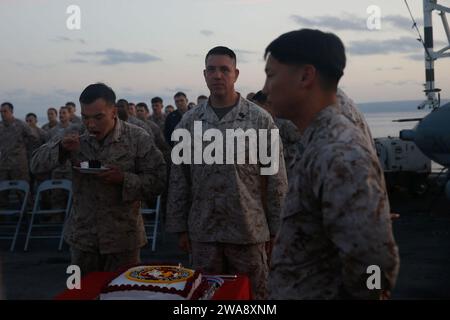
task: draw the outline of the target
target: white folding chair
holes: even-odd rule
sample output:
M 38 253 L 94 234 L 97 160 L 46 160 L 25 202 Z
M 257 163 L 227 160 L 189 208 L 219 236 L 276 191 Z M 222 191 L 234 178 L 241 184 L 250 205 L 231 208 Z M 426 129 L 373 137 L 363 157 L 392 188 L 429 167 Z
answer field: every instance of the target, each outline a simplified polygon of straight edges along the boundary
M 6 228 L 15 226 L 15 231 L 13 235 L 0 236 L 0 239 L 11 239 L 13 240 L 10 247 L 10 252 L 14 251 L 15 246 L 18 235 L 20 230 L 21 222 L 23 218 L 26 208 L 28 200 L 30 188 L 28 182 L 23 180 L 5 180 L 0 182 L 0 192 L 7 191 L 14 191 L 21 192 L 24 194 L 21 200 L 17 209 L 4 209 L 0 210 L 0 216 L 11 217 L 17 216 L 17 222 L 15 224 L 7 223 L 1 225 Z
M 141 213 L 143 216 L 144 222 L 144 226 L 146 230 L 147 238 L 152 244 L 152 251 L 156 251 L 156 243 L 159 223 L 160 215 L 160 200 L 161 196 L 158 196 L 157 199 L 155 208 L 141 208 Z
M 60 239 L 58 248 L 59 252 L 62 248 L 63 242 L 63 234 L 67 219 L 69 215 L 72 204 L 72 183 L 70 180 L 62 179 L 52 179 L 43 181 L 38 187 L 36 194 L 35 202 L 32 210 L 25 244 L 24 251 L 28 251 L 29 240 L 33 238 L 45 239 L 56 238 Z M 54 191 L 57 190 L 67 190 L 68 196 L 65 208 L 49 209 L 41 209 L 40 202 L 41 204 L 42 193 L 46 191 Z M 39 215 L 46 215 L 47 217 L 53 214 L 60 214 L 64 214 L 63 223 L 34 223 L 35 217 Z M 33 227 L 36 228 L 49 228 L 56 227 L 61 229 L 61 233 L 58 235 L 54 234 L 33 236 L 31 235 Z

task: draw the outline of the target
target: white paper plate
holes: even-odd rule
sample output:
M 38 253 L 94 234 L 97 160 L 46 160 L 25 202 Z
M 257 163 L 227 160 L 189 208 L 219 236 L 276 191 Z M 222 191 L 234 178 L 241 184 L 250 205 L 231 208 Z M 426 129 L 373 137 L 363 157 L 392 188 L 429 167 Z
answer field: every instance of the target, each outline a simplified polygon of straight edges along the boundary
M 88 174 L 94 174 L 107 171 L 111 169 L 109 168 L 104 167 L 98 168 L 83 168 L 74 166 L 73 168 L 81 173 Z

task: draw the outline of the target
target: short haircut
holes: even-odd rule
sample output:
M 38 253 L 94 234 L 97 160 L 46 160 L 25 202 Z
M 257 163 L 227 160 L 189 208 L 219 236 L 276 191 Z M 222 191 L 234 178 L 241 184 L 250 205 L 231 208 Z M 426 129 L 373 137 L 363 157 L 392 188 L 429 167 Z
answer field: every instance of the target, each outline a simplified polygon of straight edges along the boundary
M 117 110 L 117 114 L 120 120 L 124 121 L 128 121 L 128 114 L 127 110 L 128 106 L 128 101 L 124 99 L 119 99 L 116 104 Z
M 70 101 L 66 103 L 65 106 L 68 107 L 72 107 L 76 108 L 76 104 L 73 102 Z
M 267 101 L 267 97 L 261 90 L 254 94 L 254 96 L 250 99 L 253 101 L 261 104 L 265 104 Z
M 223 46 L 216 46 L 208 51 L 205 58 L 205 65 L 206 65 L 208 57 L 212 55 L 225 55 L 231 58 L 234 62 L 236 65 L 237 58 L 236 60 L 236 55 L 233 50 Z
M 174 95 L 174 98 L 182 96 L 186 98 L 187 100 L 187 97 L 185 93 L 180 91 L 178 92 Z
M 113 90 L 108 86 L 103 83 L 96 83 L 90 85 L 84 89 L 80 96 L 79 100 L 81 104 L 90 104 L 99 99 L 103 99 L 109 105 L 115 105 L 116 100 L 116 96 Z
M 318 72 L 322 80 L 324 87 L 328 89 L 336 89 L 345 68 L 346 62 L 345 48 L 341 40 L 334 33 L 326 33 L 319 30 L 307 29 L 301 29 L 283 34 L 269 44 L 265 51 L 264 57 L 266 58 L 269 54 L 278 61 L 283 64 L 301 66 L 306 64 L 310 64 L 314 66 Z
M 144 102 L 140 102 L 136 104 L 136 108 L 141 107 L 143 107 L 148 113 L 149 111 L 149 109 L 146 103 Z
M 202 99 L 208 99 L 208 97 L 204 95 L 201 95 L 197 97 L 197 100 Z
M 61 106 L 60 108 L 60 112 L 65 110 L 65 111 L 69 112 L 68 107 L 66 106 Z
M 50 107 L 52 108 L 48 108 L 47 111 L 47 112 L 52 111 L 56 113 L 57 115 L 58 112 L 56 108 Z
M 30 113 L 26 114 L 26 117 L 25 118 L 31 117 L 30 116 L 35 118 L 37 121 L 37 117 L 35 113 Z
M 12 103 L 8 102 L 3 102 L 0 106 L 0 107 L 3 106 L 8 106 L 11 111 L 15 110 L 14 109 L 14 105 L 13 107 Z
M 119 99 L 118 101 L 117 99 L 116 106 L 120 107 L 124 107 L 127 108 L 129 104 L 127 100 L 125 99 Z
M 162 105 L 163 101 L 162 98 L 158 97 L 155 97 L 151 99 L 151 102 L 152 104 L 157 103 L 161 103 Z

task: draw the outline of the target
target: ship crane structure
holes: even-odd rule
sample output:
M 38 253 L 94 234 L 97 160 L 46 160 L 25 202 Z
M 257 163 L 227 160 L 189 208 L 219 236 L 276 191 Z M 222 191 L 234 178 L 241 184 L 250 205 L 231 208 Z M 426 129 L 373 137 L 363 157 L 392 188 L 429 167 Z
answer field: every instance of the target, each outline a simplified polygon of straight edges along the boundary
M 419 32 L 419 39 L 422 43 L 424 48 L 425 78 L 426 82 L 424 91 L 426 98 L 418 107 L 419 109 L 430 108 L 430 113 L 420 120 L 413 129 L 401 130 L 399 136 L 401 140 L 413 142 L 428 158 L 447 169 L 447 173 L 445 185 L 446 195 L 450 200 L 450 176 L 448 172 L 450 165 L 450 102 L 441 106 L 440 96 L 441 90 L 435 87 L 434 67 L 436 60 L 450 57 L 450 30 L 446 14 L 450 13 L 450 7 L 443 5 L 437 0 L 423 0 L 423 5 L 424 27 L 423 32 L 424 36 L 423 41 Z M 445 47 L 435 51 L 433 37 L 433 13 L 437 11 L 441 19 L 448 43 Z M 419 31 L 415 22 L 411 14 L 414 24 L 413 26 Z M 410 8 L 405 0 L 406 5 Z

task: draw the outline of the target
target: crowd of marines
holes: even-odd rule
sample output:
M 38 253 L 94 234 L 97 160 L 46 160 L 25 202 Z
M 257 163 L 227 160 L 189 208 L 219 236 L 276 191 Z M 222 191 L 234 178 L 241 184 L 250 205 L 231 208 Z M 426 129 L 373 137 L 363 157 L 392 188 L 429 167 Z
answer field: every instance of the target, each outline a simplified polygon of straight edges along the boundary
M 214 47 L 205 56 L 204 78 L 210 94 L 199 98 L 196 105 L 189 106 L 187 95 L 180 91 L 174 95 L 176 110 L 166 114 L 163 110 L 163 100 L 157 96 L 151 100 L 152 116 L 146 103 L 133 104 L 124 99 L 117 99 L 113 90 L 102 82 L 88 85 L 80 95 L 81 119 L 75 115 L 76 104 L 68 103 L 59 110 L 48 108 L 48 124 L 38 129 L 35 114 L 27 114 L 27 123 L 13 117 L 14 107 L 8 102 L 1 104 L 0 141 L 0 180 L 31 180 L 35 185 L 47 178 L 63 178 L 73 180 L 73 204 L 64 236 L 71 249 L 71 264 L 79 265 L 84 274 L 94 271 L 113 271 L 123 266 L 140 263 L 140 250 L 147 242 L 140 208 L 143 202 L 151 203 L 158 195 L 162 196 L 166 232 L 177 233 L 180 249 L 192 254 L 193 268 L 212 274 L 240 273 L 249 275 L 254 299 L 388 299 L 395 284 L 399 268 L 398 250 L 392 231 L 391 216 L 384 178 L 367 124 L 355 104 L 338 86 L 346 64 L 344 45 L 336 35 L 315 30 L 302 29 L 283 34 L 266 48 L 266 81 L 263 90 L 243 97 L 234 87 L 239 75 L 235 53 L 227 47 Z M 172 134 L 176 129 L 184 129 L 193 134 L 194 121 L 201 121 L 204 130 L 215 129 L 225 134 L 227 129 L 279 130 L 280 150 L 278 171 L 272 175 L 260 175 L 261 163 L 208 164 L 195 162 L 176 164 L 171 162 Z M 91 160 L 97 160 L 110 169 L 97 174 L 85 174 L 72 168 Z M 381 287 L 375 288 L 367 286 L 368 266 L 380 267 Z M 8 199 L 2 194 L 0 206 Z M 61 200 L 56 197 L 51 200 L 51 205 Z

